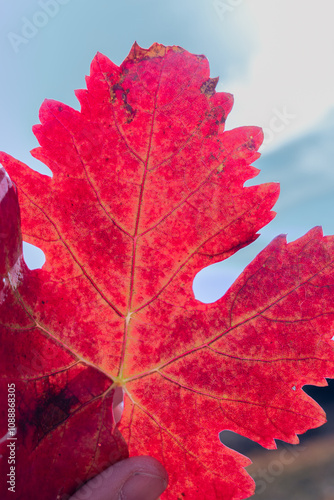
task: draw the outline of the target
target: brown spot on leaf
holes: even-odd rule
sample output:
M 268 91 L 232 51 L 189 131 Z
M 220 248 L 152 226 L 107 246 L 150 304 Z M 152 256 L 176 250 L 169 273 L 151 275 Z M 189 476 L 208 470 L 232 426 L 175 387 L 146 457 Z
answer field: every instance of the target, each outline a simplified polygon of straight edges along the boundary
M 210 78 L 204 82 L 200 88 L 200 91 L 206 95 L 206 96 L 210 97 L 215 93 L 215 89 L 219 79 L 218 77 L 214 78 Z
M 225 164 L 224 163 L 223 161 L 219 166 L 218 164 L 217 170 L 219 173 L 223 172 Z
M 117 97 L 123 104 L 122 105 L 125 109 L 128 114 L 127 121 L 126 119 L 127 123 L 133 122 L 132 121 L 137 111 L 133 109 L 131 105 L 127 102 L 127 95 L 129 91 L 129 89 L 125 89 L 119 84 L 121 83 L 115 83 L 111 88 L 110 93 L 112 102 L 114 103 Z

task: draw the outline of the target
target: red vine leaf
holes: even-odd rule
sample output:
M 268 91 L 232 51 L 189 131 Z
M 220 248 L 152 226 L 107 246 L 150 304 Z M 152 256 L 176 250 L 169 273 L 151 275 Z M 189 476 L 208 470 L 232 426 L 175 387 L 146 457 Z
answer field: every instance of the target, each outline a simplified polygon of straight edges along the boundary
M 218 79 L 210 78 L 207 58 L 193 55 L 180 48 L 155 44 L 146 51 L 135 44 L 120 68 L 99 53 L 93 60 L 86 90 L 77 91 L 81 112 L 55 101 L 46 100 L 40 109 L 40 124 L 33 128 L 41 146 L 31 153 L 48 166 L 54 177 L 43 176 L 2 152 L 0 160 L 18 189 L 23 239 L 43 249 L 47 259 L 42 269 L 30 271 L 24 263 L 16 188 L 1 170 L 1 324 L 2 402 L 7 400 L 7 384 L 16 384 L 16 497 L 43 500 L 65 499 L 90 477 L 129 454 L 151 454 L 164 464 L 171 480 L 164 499 L 246 499 L 255 488 L 244 468 L 250 460 L 219 443 L 218 433 L 227 428 L 274 449 L 276 437 L 295 444 L 299 434 L 326 421 L 321 408 L 301 390 L 304 384 L 326 385 L 325 377 L 334 377 L 332 338 L 333 310 L 333 237 L 323 237 L 319 227 L 289 245 L 280 235 L 249 265 L 222 299 L 213 304 L 203 304 L 193 298 L 192 283 L 197 271 L 208 265 L 225 259 L 257 238 L 257 231 L 273 218 L 272 208 L 278 196 L 277 184 L 243 187 L 259 171 L 250 165 L 257 158 L 263 132 L 254 126 L 224 131 L 225 120 L 232 107 L 232 95 L 214 91 Z M 113 397 L 116 391 L 117 421 L 120 416 L 120 387 L 125 391 L 123 416 L 116 425 L 113 420 Z M 7 434 L 7 407 L 3 404 L 1 422 L 2 436 Z M 1 464 L 3 474 L 8 473 L 6 439 Z M 12 498 L 4 482 L 1 487 L 1 498 Z

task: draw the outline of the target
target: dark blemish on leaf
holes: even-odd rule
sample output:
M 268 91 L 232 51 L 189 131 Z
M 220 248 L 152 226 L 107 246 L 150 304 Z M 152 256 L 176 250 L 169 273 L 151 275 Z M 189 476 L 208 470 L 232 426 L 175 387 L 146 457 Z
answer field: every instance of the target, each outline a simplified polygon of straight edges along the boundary
M 58 110 L 60 113 L 63 109 L 63 107 L 62 106 L 58 106 Z
M 224 109 L 221 108 L 223 107 L 218 107 L 216 108 L 217 118 L 219 113 L 221 115 L 218 119 L 219 124 L 222 124 L 226 122 L 226 115 Z
M 251 137 L 249 141 L 246 143 L 246 147 L 251 150 L 252 150 L 256 149 L 256 145 L 255 140 Z
M 65 389 L 57 394 L 53 389 L 49 389 L 37 402 L 37 406 L 30 415 L 29 413 L 24 417 L 34 429 L 34 434 L 33 439 L 35 446 L 48 434 L 58 427 L 63 422 L 69 417 L 72 409 L 78 405 L 79 401 L 76 396 L 75 396 Z
M 214 93 L 215 95 L 215 89 L 219 79 L 218 77 L 214 78 L 210 78 L 204 82 L 200 88 L 201 93 L 204 93 L 206 96 L 211 97 Z
M 112 87 L 110 91 L 112 103 L 114 103 L 116 99 L 116 98 L 122 101 L 122 105 L 128 114 L 128 116 L 126 122 L 128 123 L 132 122 L 133 119 L 136 113 L 136 110 L 133 110 L 132 106 L 127 102 L 127 95 L 129 91 L 129 89 L 124 90 L 124 89 L 119 83 L 115 83 Z

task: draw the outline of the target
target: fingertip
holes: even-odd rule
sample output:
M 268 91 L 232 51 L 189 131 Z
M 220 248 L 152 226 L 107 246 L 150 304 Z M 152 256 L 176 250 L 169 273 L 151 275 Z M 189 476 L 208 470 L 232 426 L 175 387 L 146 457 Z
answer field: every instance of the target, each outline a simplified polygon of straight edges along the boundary
M 121 500 L 155 500 L 166 490 L 168 483 L 168 475 L 166 470 L 160 462 L 154 458 L 149 456 L 138 456 L 129 458 L 121 461 L 110 467 L 94 478 L 89 481 L 72 496 L 70 500 Z

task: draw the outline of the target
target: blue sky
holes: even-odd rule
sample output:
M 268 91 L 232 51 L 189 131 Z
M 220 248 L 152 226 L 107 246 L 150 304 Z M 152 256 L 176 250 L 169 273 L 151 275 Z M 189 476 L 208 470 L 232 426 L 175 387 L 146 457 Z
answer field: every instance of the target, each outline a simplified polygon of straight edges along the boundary
M 321 4 L 310 0 L 251 0 L 171 0 L 167 2 L 148 0 L 122 2 L 102 0 L 18 0 L 1 6 L 0 27 L 0 56 L 2 77 L 0 83 L 0 148 L 36 169 L 43 169 L 41 163 L 31 157 L 29 151 L 38 144 L 30 129 L 38 122 L 38 109 L 44 98 L 56 99 L 79 109 L 73 90 L 85 86 L 84 77 L 89 71 L 90 62 L 97 51 L 104 53 L 117 64 L 121 63 L 135 40 L 145 48 L 156 41 L 169 45 L 179 45 L 194 53 L 205 54 L 209 59 L 212 77 L 219 76 L 218 90 L 234 93 L 235 105 L 227 122 L 227 128 L 246 125 L 259 125 L 265 129 L 265 143 L 261 150 L 263 156 L 254 164 L 262 172 L 252 183 L 275 181 L 281 183 L 281 197 L 275 207 L 278 214 L 257 241 L 228 260 L 203 271 L 195 278 L 194 289 L 197 297 L 206 302 L 216 300 L 256 254 L 276 235 L 286 233 L 290 242 L 316 225 L 323 226 L 325 234 L 334 234 L 334 164 L 333 160 L 334 110 L 334 65 L 333 58 L 334 36 L 331 24 L 334 12 L 333 0 L 322 0 Z M 25 247 L 28 262 L 32 267 L 40 262 Z

